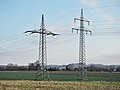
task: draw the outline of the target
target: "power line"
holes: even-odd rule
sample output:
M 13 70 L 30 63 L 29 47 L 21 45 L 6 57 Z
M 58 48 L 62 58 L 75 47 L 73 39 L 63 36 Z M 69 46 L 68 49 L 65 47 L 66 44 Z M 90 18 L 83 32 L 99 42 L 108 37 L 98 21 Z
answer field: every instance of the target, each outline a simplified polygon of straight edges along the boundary
M 94 29 L 102 29 L 100 30 L 109 29 L 119 29 L 120 27 L 108 27 L 104 28 L 100 27 L 102 28 L 91 28 Z
M 120 19 L 116 19 L 114 20 L 94 20 L 91 22 L 100 22 L 111 21 L 116 21 L 116 22 L 120 21 Z
M 22 34 L 17 34 L 19 35 L 15 35 L 7 37 L 4 39 L 0 40 L 0 43 L 5 42 L 6 42 L 17 39 L 20 37 L 21 37 Z
M 119 3 L 118 5 L 114 5 L 104 6 L 92 8 L 85 8 L 83 9 L 90 10 L 96 9 L 105 8 L 116 7 L 120 7 Z M 77 10 L 78 11 L 78 9 L 76 10 L 72 10 L 70 14 L 69 12 L 69 16 L 73 14 L 74 11 L 74 14 Z M 64 17 L 68 17 L 68 14 L 64 15 L 63 15 L 59 17 L 58 18 L 58 19 L 62 17 L 63 18 Z M 52 21 L 52 23 L 54 19 L 50 21 L 51 22 Z M 55 20 L 57 19 L 56 17 Z
M 112 5 L 108 6 L 104 6 L 92 8 L 84 8 L 87 9 L 94 9 L 105 8 L 116 7 L 120 7 L 120 5 Z

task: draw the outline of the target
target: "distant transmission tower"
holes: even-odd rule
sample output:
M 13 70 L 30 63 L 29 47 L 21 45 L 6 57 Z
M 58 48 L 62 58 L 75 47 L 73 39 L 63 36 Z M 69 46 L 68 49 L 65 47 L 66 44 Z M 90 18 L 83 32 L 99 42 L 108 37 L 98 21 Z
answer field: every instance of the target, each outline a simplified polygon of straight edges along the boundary
M 75 30 L 77 31 L 77 34 L 79 30 L 80 32 L 79 45 L 79 66 L 78 67 L 79 75 L 78 79 L 83 80 L 87 79 L 87 72 L 86 63 L 85 50 L 85 32 L 87 34 L 89 31 L 91 35 L 92 33 L 93 32 L 87 29 L 87 31 L 84 27 L 84 22 L 88 22 L 88 26 L 89 25 L 89 21 L 84 19 L 83 14 L 83 9 L 81 9 L 81 17 L 79 18 L 74 18 L 74 22 L 75 24 L 77 20 L 80 21 L 80 28 L 72 28 L 72 34 L 74 29 Z
M 52 32 L 46 30 L 45 27 L 44 19 L 44 15 L 42 15 L 42 19 L 40 29 L 36 30 L 28 31 L 24 32 L 26 33 L 30 32 L 31 34 L 36 33 L 38 33 L 40 35 L 39 38 L 39 54 L 38 58 L 40 66 L 38 69 L 38 72 L 35 78 L 36 81 L 37 79 L 40 80 L 38 79 L 43 80 L 50 80 L 50 78 L 49 74 L 47 70 L 47 56 L 46 41 L 46 36 L 49 35 L 56 36 L 54 35 L 58 35 L 60 34 L 56 34 Z

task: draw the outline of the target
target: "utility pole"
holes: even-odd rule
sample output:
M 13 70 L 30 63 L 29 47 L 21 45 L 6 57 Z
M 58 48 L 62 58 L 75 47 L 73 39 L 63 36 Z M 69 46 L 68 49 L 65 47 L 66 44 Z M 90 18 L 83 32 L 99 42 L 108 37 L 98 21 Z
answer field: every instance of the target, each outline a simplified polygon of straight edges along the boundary
M 30 32 L 31 34 L 38 33 L 39 35 L 39 54 L 38 58 L 39 64 L 40 67 L 38 67 L 38 71 L 36 76 L 35 79 L 35 80 L 39 79 L 37 80 L 50 80 L 50 78 L 49 74 L 47 70 L 47 56 L 46 41 L 46 36 L 49 35 L 55 36 L 60 34 L 56 34 L 52 32 L 46 30 L 44 20 L 44 16 L 42 13 L 42 17 L 40 29 L 36 30 L 28 31 L 24 32 L 26 33 Z
M 88 26 L 90 22 L 89 21 L 84 19 L 83 14 L 83 9 L 81 9 L 81 17 L 79 18 L 74 18 L 74 23 L 76 23 L 77 19 L 80 23 L 80 27 L 78 28 L 72 28 L 72 34 L 74 29 L 75 30 L 76 30 L 78 34 L 78 31 L 80 31 L 79 44 L 79 66 L 78 67 L 79 75 L 78 79 L 83 80 L 87 79 L 87 72 L 86 63 L 85 50 L 85 32 L 87 34 L 89 31 L 92 36 L 92 31 L 88 30 L 87 28 L 87 31 L 84 27 L 84 22 L 88 22 Z

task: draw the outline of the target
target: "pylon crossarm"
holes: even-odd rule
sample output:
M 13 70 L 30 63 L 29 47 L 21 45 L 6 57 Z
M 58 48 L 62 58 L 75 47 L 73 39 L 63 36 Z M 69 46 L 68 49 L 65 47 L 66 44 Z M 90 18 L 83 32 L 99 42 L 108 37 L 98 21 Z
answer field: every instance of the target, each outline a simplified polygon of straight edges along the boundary
M 77 34 L 80 29 L 74 28 L 72 28 L 72 34 L 74 29 L 75 30 L 77 31 Z
M 92 31 L 88 30 L 83 30 L 86 32 L 86 36 L 89 32 L 91 36 L 92 35 Z
M 87 24 L 90 25 L 90 21 L 86 20 L 83 20 L 89 23 Z
M 77 18 L 74 18 L 74 22 L 75 24 L 77 20 L 81 20 Z
M 26 33 L 30 32 L 31 34 L 36 33 L 49 35 L 56 36 L 56 35 L 60 35 L 61 34 L 57 34 L 49 31 L 45 32 L 43 32 L 34 30 L 32 31 L 28 31 L 24 32 Z M 40 30 L 40 29 L 39 28 L 39 30 Z
M 59 35 L 61 34 L 57 34 L 50 31 L 47 31 L 46 34 L 48 35 L 57 36 L 55 35 Z

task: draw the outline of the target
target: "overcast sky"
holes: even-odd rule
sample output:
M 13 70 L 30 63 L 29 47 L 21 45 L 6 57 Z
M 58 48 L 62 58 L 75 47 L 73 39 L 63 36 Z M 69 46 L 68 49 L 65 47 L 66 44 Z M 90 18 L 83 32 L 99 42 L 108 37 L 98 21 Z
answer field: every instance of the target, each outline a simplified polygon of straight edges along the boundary
M 118 0 L 0 0 L 0 64 L 5 64 L 12 63 L 20 65 L 28 65 L 28 63 L 37 61 L 38 59 L 38 36 L 37 34 L 33 35 L 28 35 L 30 34 L 25 35 L 24 33 L 26 30 L 30 30 L 39 29 L 41 21 L 41 16 L 43 13 L 45 17 L 45 21 L 46 29 L 53 32 L 62 34 L 59 36 L 53 37 L 51 36 L 47 37 L 47 51 L 48 64 L 60 64 L 58 65 L 73 63 L 78 63 L 78 52 L 79 38 L 79 34 L 76 34 L 76 32 L 72 33 L 71 30 L 72 27 L 79 27 L 79 23 L 80 22 L 76 23 L 73 22 L 73 18 L 79 18 L 80 16 L 80 10 L 84 8 L 84 18 L 90 21 L 91 22 L 90 26 L 85 25 L 86 28 L 92 30 L 90 31 L 94 31 L 92 36 L 88 35 L 86 37 L 86 63 L 88 64 L 92 63 L 107 64 L 119 64 L 120 66 L 120 1 Z

